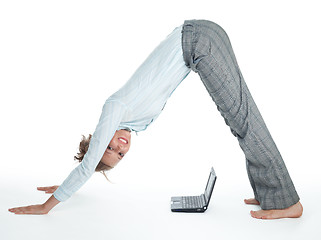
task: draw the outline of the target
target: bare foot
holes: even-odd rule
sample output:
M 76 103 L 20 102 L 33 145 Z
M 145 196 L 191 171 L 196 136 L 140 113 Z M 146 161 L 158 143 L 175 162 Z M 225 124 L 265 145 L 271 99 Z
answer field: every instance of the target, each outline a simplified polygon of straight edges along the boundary
M 247 204 L 255 205 L 259 205 L 260 204 L 259 201 L 255 200 L 257 199 L 251 198 L 249 199 L 244 199 L 244 202 Z
M 303 211 L 303 208 L 300 202 L 297 203 L 293 205 L 288 208 L 284 209 L 278 209 L 266 210 L 252 211 L 250 212 L 252 217 L 254 218 L 261 219 L 270 219 L 289 218 L 298 218 L 302 215 Z

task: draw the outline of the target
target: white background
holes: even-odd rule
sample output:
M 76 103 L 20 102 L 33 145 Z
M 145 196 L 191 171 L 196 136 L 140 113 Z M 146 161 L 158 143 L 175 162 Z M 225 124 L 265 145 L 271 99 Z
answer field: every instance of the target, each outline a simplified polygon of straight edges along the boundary
M 1 150 L 0 161 L 0 239 L 139 239 L 189 239 L 194 238 L 239 239 L 255 237 L 262 239 L 299 239 L 320 236 L 319 220 L 321 191 L 320 162 L 320 57 L 321 53 L 320 8 L 317 1 L 257 1 L 253 0 L 169 1 L 59 1 L 0 1 L 0 104 L 1 108 L 0 141 Z M 108 183 L 101 174 L 97 173 L 69 200 L 60 204 L 46 216 L 20 216 L 9 213 L 8 208 L 44 202 L 49 196 L 36 191 L 36 187 L 60 184 L 77 164 L 73 159 L 82 135 L 92 133 L 96 127 L 104 101 L 125 83 L 153 49 L 176 27 L 182 24 L 185 19 L 206 19 L 216 22 L 225 29 L 229 36 L 245 80 L 283 157 L 304 206 L 304 215 L 299 219 L 287 219 L 268 221 L 252 219 L 249 214 L 250 210 L 259 208 L 243 204 L 243 198 L 253 196 L 246 172 L 244 155 L 202 84 L 197 74 L 191 72 L 173 94 L 159 118 L 144 132 L 132 136 L 132 147 L 125 159 L 108 175 L 115 184 Z M 170 212 L 170 196 L 200 194 L 204 189 L 211 166 L 215 167 L 218 177 L 209 210 L 203 214 L 175 214 Z

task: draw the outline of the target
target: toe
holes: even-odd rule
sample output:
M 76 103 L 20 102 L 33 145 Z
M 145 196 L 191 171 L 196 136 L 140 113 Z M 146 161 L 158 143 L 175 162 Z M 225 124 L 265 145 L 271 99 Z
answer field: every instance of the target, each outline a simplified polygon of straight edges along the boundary
M 260 210 L 258 211 L 251 211 L 251 216 L 258 219 L 263 219 L 264 215 L 265 217 L 264 210 Z
M 251 198 L 249 199 L 244 199 L 244 201 L 246 204 L 259 205 L 259 203 L 255 198 Z
M 250 211 L 251 216 L 254 218 L 258 218 L 257 215 L 256 211 Z

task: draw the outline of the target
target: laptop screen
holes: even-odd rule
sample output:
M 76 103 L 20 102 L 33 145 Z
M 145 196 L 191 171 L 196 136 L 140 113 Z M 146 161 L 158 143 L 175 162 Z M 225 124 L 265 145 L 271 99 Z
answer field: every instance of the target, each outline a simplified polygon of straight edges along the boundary
M 208 181 L 205 191 L 204 196 L 205 194 L 206 203 L 208 203 L 210 199 L 212 193 L 216 178 L 216 175 L 214 170 L 212 167 L 211 171 Z

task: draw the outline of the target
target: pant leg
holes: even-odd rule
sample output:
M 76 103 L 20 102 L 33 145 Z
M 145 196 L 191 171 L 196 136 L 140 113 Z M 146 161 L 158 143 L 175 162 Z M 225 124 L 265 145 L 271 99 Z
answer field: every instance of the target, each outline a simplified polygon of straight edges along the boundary
M 262 209 L 284 209 L 298 202 L 299 198 L 283 160 L 252 97 L 240 71 L 228 37 L 224 30 L 219 26 L 212 22 L 204 20 L 188 20 L 184 22 L 182 33 L 182 44 L 184 60 L 187 66 L 199 74 L 202 81 L 228 126 L 233 134 L 237 138 L 246 158 L 246 165 L 249 178 L 255 197 L 260 203 Z

